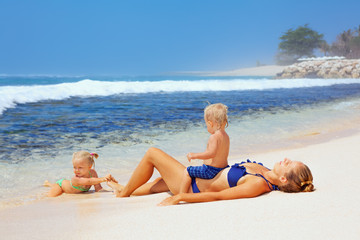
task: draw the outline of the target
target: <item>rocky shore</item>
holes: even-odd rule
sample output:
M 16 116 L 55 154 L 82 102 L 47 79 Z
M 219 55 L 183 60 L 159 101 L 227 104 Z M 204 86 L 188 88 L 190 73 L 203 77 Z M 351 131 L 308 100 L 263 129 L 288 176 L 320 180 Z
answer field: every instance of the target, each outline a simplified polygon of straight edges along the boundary
M 280 79 L 289 78 L 360 78 L 360 59 L 341 59 L 339 60 L 315 60 L 303 61 L 286 67 L 282 72 L 277 74 L 276 78 Z

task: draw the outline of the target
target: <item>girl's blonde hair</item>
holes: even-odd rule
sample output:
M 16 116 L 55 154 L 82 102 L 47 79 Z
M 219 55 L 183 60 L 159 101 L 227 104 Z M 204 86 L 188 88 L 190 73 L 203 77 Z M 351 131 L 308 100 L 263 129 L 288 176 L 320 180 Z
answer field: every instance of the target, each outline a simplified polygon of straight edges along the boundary
M 87 160 L 89 164 L 90 165 L 95 166 L 94 156 L 96 159 L 100 156 L 98 154 L 94 152 L 95 153 L 90 153 L 86 151 L 80 151 L 78 152 L 73 153 L 73 158 L 72 160 L 78 159 Z
M 313 178 L 312 174 L 309 168 L 305 164 L 301 164 L 303 165 L 296 170 L 293 170 L 286 175 L 287 180 L 288 180 L 286 185 L 280 186 L 279 187 L 280 190 L 286 192 L 309 192 L 314 191 Z
M 205 120 L 208 120 L 216 122 L 219 126 L 223 126 L 225 123 L 225 127 L 229 126 L 228 125 L 228 118 L 227 113 L 228 107 L 225 105 L 221 103 L 217 103 L 215 104 L 211 104 L 207 106 L 204 110 L 204 116 Z

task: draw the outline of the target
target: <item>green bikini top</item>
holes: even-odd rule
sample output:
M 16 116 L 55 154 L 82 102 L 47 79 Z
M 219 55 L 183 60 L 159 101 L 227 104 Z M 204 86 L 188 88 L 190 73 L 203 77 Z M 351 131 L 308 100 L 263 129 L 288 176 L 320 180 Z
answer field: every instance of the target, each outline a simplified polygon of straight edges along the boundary
M 70 179 L 70 183 L 72 187 L 78 190 L 85 192 L 89 191 L 91 187 L 87 188 L 84 188 L 80 186 L 73 186 L 71 181 Z M 90 171 L 89 170 L 90 178 L 92 177 L 92 176 Z

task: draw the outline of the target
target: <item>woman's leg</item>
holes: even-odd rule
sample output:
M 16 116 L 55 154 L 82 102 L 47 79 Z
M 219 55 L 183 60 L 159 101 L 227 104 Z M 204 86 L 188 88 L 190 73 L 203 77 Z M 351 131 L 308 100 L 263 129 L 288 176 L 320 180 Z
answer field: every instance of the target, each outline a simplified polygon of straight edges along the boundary
M 188 193 L 189 191 L 189 190 L 191 183 L 191 178 L 189 174 L 188 173 L 187 169 L 184 169 L 183 173 L 182 180 L 180 187 L 180 193 Z
M 159 172 L 163 179 L 153 185 L 149 184 L 145 186 L 143 190 L 140 189 L 138 190 L 143 192 L 145 188 L 158 188 L 164 191 L 164 185 L 161 181 L 165 182 L 171 192 L 175 194 L 179 192 L 180 187 L 180 183 L 185 166 L 169 155 L 159 149 L 155 148 L 150 148 L 146 153 L 143 158 L 134 171 L 129 181 L 122 191 L 117 195 L 120 197 L 127 197 L 131 195 L 134 191 L 146 183 L 151 177 L 153 173 L 155 167 Z
M 160 177 L 151 182 L 148 182 L 142 185 L 134 191 L 131 195 L 139 196 L 143 195 L 147 195 L 155 193 L 165 192 L 170 191 L 168 187 L 161 177 Z M 107 185 L 113 189 L 116 196 L 120 196 L 121 191 L 124 189 L 124 186 L 120 184 L 113 182 L 107 182 Z
M 158 178 L 151 182 L 146 183 L 140 187 L 135 190 L 135 191 L 131 194 L 136 196 L 152 194 L 156 193 L 167 192 L 169 191 L 169 188 L 161 177 Z

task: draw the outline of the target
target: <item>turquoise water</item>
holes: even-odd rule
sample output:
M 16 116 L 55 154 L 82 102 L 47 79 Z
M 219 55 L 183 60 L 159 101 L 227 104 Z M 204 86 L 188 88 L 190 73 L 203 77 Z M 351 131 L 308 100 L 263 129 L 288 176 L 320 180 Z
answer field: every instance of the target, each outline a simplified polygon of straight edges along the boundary
M 272 147 L 277 143 L 277 147 L 296 144 L 295 137 L 313 129 L 326 132 L 325 127 L 329 122 L 343 124 L 342 120 L 347 119 L 349 125 L 357 116 L 354 111 L 358 110 L 360 98 L 360 79 L 314 79 L 276 80 L 260 77 L 243 77 L 209 78 L 192 76 L 130 77 L 71 77 L 49 76 L 14 77 L 2 76 L 0 80 L 0 163 L 1 196 L 0 200 L 31 198 L 45 191 L 40 187 L 45 178 L 54 181 L 62 177 L 70 177 L 72 173 L 71 156 L 73 152 L 81 149 L 99 153 L 100 157 L 96 162 L 96 168 L 101 175 L 110 172 L 125 180 L 149 146 L 155 146 L 161 148 L 183 161 L 188 151 L 203 151 L 209 136 L 203 122 L 203 109 L 209 103 L 221 102 L 229 106 L 229 126 L 227 130 L 231 138 L 231 153 L 241 155 Z

